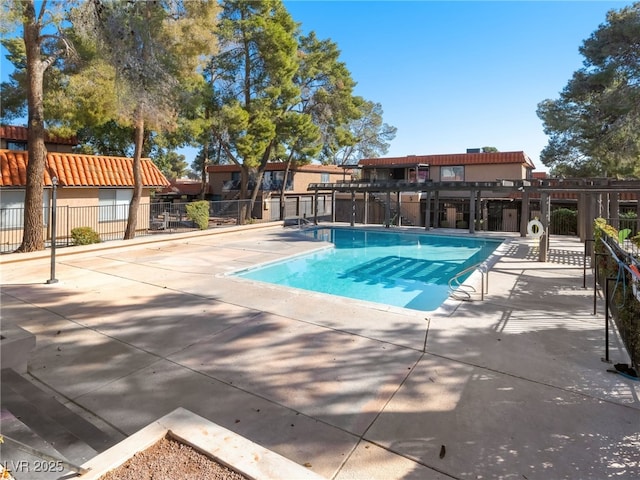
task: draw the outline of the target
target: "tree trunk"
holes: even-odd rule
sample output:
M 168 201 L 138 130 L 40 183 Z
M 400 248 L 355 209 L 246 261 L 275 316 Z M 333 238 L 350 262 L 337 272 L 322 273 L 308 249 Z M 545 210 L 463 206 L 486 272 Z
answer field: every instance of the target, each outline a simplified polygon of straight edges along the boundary
M 206 179 L 207 180 L 206 168 L 209 162 L 209 142 L 205 142 L 203 146 L 203 153 L 201 169 L 201 186 L 200 199 L 204 201 L 206 197 L 207 185 Z
M 263 154 L 260 165 L 258 169 L 255 186 L 254 187 L 252 193 L 248 211 L 247 214 L 247 220 L 251 220 L 251 215 L 260 189 L 268 161 L 270 157 L 273 146 L 273 141 L 271 141 Z
M 262 184 L 262 180 L 264 176 L 264 169 L 262 166 L 258 171 L 256 179 L 256 183 L 252 191 L 250 202 L 248 208 L 246 220 L 250 220 L 252 218 L 252 214 L 257 197 L 258 193 L 259 193 L 261 184 Z
M 23 27 L 23 35 L 26 48 L 28 85 L 27 95 L 28 105 L 28 159 L 24 214 L 23 237 L 22 243 L 17 251 L 22 252 L 44 250 L 43 184 L 47 153 L 44 140 L 43 78 L 46 65 L 41 59 L 40 48 L 40 27 L 37 21 L 33 1 L 23 3 L 24 22 Z
M 288 157 L 286 163 L 283 179 L 283 181 L 280 192 L 280 220 L 284 221 L 286 213 L 286 207 L 285 200 L 286 202 L 285 192 L 291 167 L 292 161 L 292 152 Z
M 129 209 L 129 213 L 127 223 L 124 239 L 134 239 L 137 225 L 137 220 L 142 190 L 141 160 L 144 141 L 144 121 L 142 107 L 138 107 L 136 114 L 135 127 L 134 133 L 135 139 L 135 146 L 133 162 L 134 190 Z

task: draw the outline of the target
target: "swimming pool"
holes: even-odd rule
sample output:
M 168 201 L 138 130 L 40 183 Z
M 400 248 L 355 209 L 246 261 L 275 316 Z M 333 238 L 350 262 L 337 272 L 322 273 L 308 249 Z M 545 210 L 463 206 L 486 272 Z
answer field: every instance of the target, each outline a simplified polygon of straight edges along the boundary
M 422 311 L 436 310 L 449 296 L 448 282 L 453 276 L 471 266 L 486 260 L 504 239 L 447 236 L 430 234 L 378 231 L 337 227 L 309 229 L 305 234 L 319 240 L 331 242 L 333 246 L 300 256 L 236 273 L 239 277 L 269 283 Z

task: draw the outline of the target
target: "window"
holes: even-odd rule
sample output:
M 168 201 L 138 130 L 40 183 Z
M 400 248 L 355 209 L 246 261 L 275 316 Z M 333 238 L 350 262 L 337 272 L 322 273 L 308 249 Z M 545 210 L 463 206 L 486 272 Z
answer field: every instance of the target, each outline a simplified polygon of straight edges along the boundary
M 99 189 L 99 213 L 98 218 L 100 222 L 104 222 L 122 220 L 127 220 L 129 212 L 129 207 L 133 194 L 133 189 Z
M 321 173 L 321 183 L 330 183 L 330 174 L 328 173 Z
M 0 228 L 5 229 L 22 228 L 24 224 L 24 214 L 25 190 L 3 190 L 0 199 Z M 44 226 L 48 225 L 50 196 L 50 190 L 46 189 L 43 192 L 43 208 Z
M 464 166 L 442 166 L 440 169 L 440 181 L 464 181 Z
M 23 151 L 27 150 L 27 143 L 25 142 L 14 141 L 8 140 L 7 143 L 7 149 L 10 150 L 19 151 Z
M 409 178 L 409 182 L 414 183 L 425 183 L 428 178 L 428 169 L 422 168 L 411 168 L 408 173 Z

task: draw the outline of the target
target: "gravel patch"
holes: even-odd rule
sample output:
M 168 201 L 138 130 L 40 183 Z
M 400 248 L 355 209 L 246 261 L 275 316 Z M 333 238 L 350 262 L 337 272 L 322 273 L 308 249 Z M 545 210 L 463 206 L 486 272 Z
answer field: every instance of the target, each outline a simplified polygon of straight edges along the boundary
M 248 480 L 246 477 L 230 469 L 204 454 L 183 443 L 177 441 L 169 436 L 167 436 L 144 451 L 139 452 L 123 464 L 101 476 L 99 480 Z

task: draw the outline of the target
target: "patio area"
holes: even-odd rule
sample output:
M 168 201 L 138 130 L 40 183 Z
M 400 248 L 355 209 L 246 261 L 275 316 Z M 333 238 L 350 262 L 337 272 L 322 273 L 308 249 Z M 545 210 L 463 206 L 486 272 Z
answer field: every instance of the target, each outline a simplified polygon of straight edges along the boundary
M 75 434 L 88 447 L 65 449 L 60 434 L 54 443 L 43 429 L 39 433 L 26 415 L 19 419 L 5 411 L 5 381 L 3 376 L 3 434 L 6 426 L 78 464 L 181 406 L 288 458 L 331 480 L 363 479 L 531 478 L 577 479 L 640 476 L 640 383 L 606 371 L 603 299 L 598 297 L 597 315 L 593 315 L 593 282 L 590 269 L 583 289 L 582 245 L 577 238 L 552 236 L 548 263 L 537 261 L 537 240 L 510 236 L 489 274 L 489 290 L 483 302 L 450 301 L 437 312 L 422 312 L 273 286 L 228 276 L 228 272 L 319 248 L 322 244 L 299 234 L 299 229 L 265 225 L 168 236 L 160 234 L 135 241 L 59 249 L 56 265 L 56 283 L 47 284 L 51 262 L 48 252 L 0 256 L 2 326 L 19 326 L 37 336 L 25 379 L 56 398 L 68 411 L 97 428 L 105 438 L 92 444 Z M 630 361 L 612 327 L 609 346 L 612 363 Z

